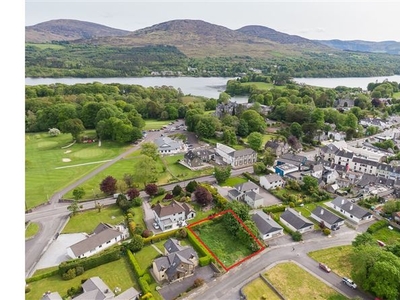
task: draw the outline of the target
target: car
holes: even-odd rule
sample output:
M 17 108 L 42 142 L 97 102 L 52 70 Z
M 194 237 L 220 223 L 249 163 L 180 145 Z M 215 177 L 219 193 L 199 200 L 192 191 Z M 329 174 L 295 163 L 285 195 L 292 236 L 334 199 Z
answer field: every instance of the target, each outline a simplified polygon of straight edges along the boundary
M 356 283 L 354 283 L 351 279 L 344 277 L 343 276 L 342 280 L 346 285 L 354 289 L 358 288 L 357 287 Z
M 331 272 L 331 270 L 327 265 L 323 263 L 319 263 L 319 267 L 326 272 L 329 273 Z
M 155 229 L 159 229 L 160 228 L 158 224 L 155 222 L 154 221 L 153 226 Z

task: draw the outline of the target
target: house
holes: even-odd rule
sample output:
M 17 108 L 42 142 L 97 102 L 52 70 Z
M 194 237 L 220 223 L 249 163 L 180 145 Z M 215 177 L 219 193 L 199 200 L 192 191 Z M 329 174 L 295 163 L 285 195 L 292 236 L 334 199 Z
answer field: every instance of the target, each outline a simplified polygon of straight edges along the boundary
M 340 149 L 333 144 L 329 144 L 320 148 L 320 155 L 323 159 L 323 160 L 331 162 L 334 161 L 335 157 L 335 155 L 339 150 Z
M 180 203 L 174 200 L 168 205 L 163 205 L 159 203 L 152 208 L 155 218 L 155 222 L 160 226 L 161 230 L 165 231 L 166 230 L 170 230 L 184 226 L 185 226 L 185 221 L 193 218 L 197 215 L 195 211 L 188 203 Z
M 283 228 L 268 215 L 266 214 L 262 211 L 258 211 L 252 215 L 252 219 L 256 225 L 259 231 L 261 239 L 266 240 L 264 239 L 269 239 L 273 237 L 278 236 L 283 234 Z
M 323 175 L 324 168 L 323 164 L 311 164 L 310 167 L 310 175 L 316 178 L 322 178 L 322 173 Z
M 287 163 L 299 166 L 300 165 L 305 165 L 305 164 L 307 161 L 307 157 L 291 153 L 288 153 L 284 154 L 280 157 L 277 160 L 277 165 L 283 164 Z
M 62 300 L 62 298 L 58 292 L 52 292 L 48 291 L 43 294 L 41 299 L 39 300 Z
M 269 140 L 265 145 L 265 150 L 269 149 L 275 156 L 280 156 L 284 154 L 289 152 L 290 148 L 289 144 L 285 142 L 277 140 Z
M 335 183 L 337 178 L 339 177 L 339 173 L 335 170 L 330 168 L 325 168 L 322 175 L 322 179 L 326 184 L 330 184 Z
M 257 161 L 257 152 L 252 149 L 248 148 L 239 150 L 236 150 L 230 147 L 220 143 L 216 143 L 216 149 L 215 149 L 217 154 L 222 157 L 222 160 L 226 163 L 230 165 L 234 168 L 242 168 L 246 167 L 251 166 Z
M 373 161 L 359 157 L 353 157 L 353 170 L 356 171 L 363 173 L 375 174 L 377 173 L 377 169 L 378 163 L 379 162 Z
M 91 256 L 127 238 L 129 235 L 128 229 L 123 225 L 112 226 L 112 225 L 105 223 L 100 223 L 90 235 L 85 239 L 79 242 L 74 244 L 67 248 L 67 255 L 73 259 L 78 258 L 90 257 Z
M 286 208 L 286 210 L 282 213 L 280 217 L 280 221 L 290 229 L 294 231 L 299 231 L 300 233 L 304 233 L 310 231 L 312 231 L 314 227 L 314 224 L 306 218 L 300 214 L 302 213 L 297 211 L 291 208 Z
M 377 118 L 364 118 L 366 119 L 361 119 L 359 123 L 361 125 L 364 127 L 375 126 L 379 128 L 381 130 L 385 130 L 385 129 L 390 127 L 386 122 L 381 119 Z
M 345 109 L 349 108 L 354 107 L 354 100 L 352 99 L 336 99 L 334 102 L 333 106 L 336 108 L 340 108 Z
M 269 174 L 271 175 L 262 176 L 261 175 L 259 179 L 260 183 L 261 187 L 262 187 L 267 190 L 274 189 L 277 187 L 283 187 L 285 183 L 284 179 L 280 176 L 277 174 Z
M 337 152 L 336 152 L 334 160 L 336 165 L 337 164 L 347 166 L 350 168 L 348 169 L 353 169 L 352 162 L 354 154 L 355 153 L 342 149 Z
M 255 192 L 251 191 L 246 193 L 245 192 L 244 200 L 250 207 L 254 208 L 258 208 L 263 206 L 264 204 L 264 198 L 259 194 Z
M 168 137 L 164 136 L 156 139 L 154 141 L 158 148 L 158 152 L 161 154 L 175 154 L 185 150 L 186 148 L 181 140 L 174 140 Z
M 247 203 L 250 207 L 255 208 L 263 206 L 264 199 L 263 198 L 259 193 L 259 186 L 254 183 L 250 181 L 248 181 L 243 183 L 235 185 L 234 189 L 229 190 L 228 193 L 228 197 L 232 199 L 233 200 L 242 200 Z
M 195 250 L 190 246 L 181 246 L 178 240 L 170 238 L 164 244 L 165 255 L 154 260 L 153 263 L 153 273 L 155 278 L 160 282 L 165 281 L 172 282 L 194 275 L 196 266 L 198 265 L 198 256 Z
M 203 163 L 207 163 L 208 162 L 214 158 L 214 153 L 207 149 L 197 149 L 193 150 L 189 150 L 184 156 L 184 160 L 187 165 L 191 167 L 198 167 L 203 165 Z
M 112 290 L 103 282 L 101 278 L 96 276 L 97 277 L 92 277 L 86 280 L 82 285 L 83 293 L 74 298 L 74 300 L 107 300 L 111 299 L 120 300 L 139 300 L 140 294 L 137 290 L 132 287 L 120 294 L 116 296 Z
M 360 223 L 362 221 L 368 220 L 372 219 L 372 214 L 367 210 L 359 206 L 340 196 L 339 196 L 332 200 L 330 205 L 336 210 L 340 212 L 342 214 L 348 219 L 356 223 Z
M 275 168 L 275 173 L 282 177 L 284 177 L 291 173 L 298 171 L 299 171 L 300 166 L 296 166 L 292 164 L 288 163 L 283 163 L 285 164 L 276 165 Z
M 311 213 L 311 217 L 317 221 L 319 223 L 323 222 L 326 227 L 332 230 L 338 230 L 344 223 L 344 219 L 338 216 L 327 209 L 320 206 L 317 206 Z

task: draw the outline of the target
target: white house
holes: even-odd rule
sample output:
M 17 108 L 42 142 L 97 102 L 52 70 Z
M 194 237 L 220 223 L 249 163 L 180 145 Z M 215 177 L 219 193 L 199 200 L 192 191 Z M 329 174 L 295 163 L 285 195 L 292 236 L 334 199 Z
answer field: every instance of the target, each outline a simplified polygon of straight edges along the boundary
M 258 208 L 263 206 L 264 204 L 264 198 L 259 194 L 255 192 L 251 191 L 246 193 L 245 192 L 244 200 L 250 207 L 254 208 Z
M 367 210 L 363 208 L 340 196 L 338 196 L 332 201 L 331 201 L 330 205 L 336 210 L 343 214 L 346 218 L 356 223 L 360 223 L 362 221 L 369 220 L 373 217 L 371 213 Z
M 91 256 L 123 240 L 129 236 L 128 229 L 121 225 L 113 226 L 109 224 L 105 223 L 101 223 L 95 228 L 94 232 L 85 239 L 79 242 L 74 244 L 67 248 L 67 255 L 73 259 L 78 258 L 82 258 Z
M 283 228 L 268 215 L 266 214 L 262 211 L 258 211 L 252 215 L 252 219 L 256 225 L 259 231 L 261 239 L 266 240 L 264 239 L 269 239 L 273 237 L 282 235 L 283 233 Z
M 254 150 L 249 148 L 238 150 L 236 150 L 226 145 L 217 142 L 215 150 L 218 155 L 221 156 L 224 162 L 230 165 L 234 168 L 242 168 L 246 167 L 251 166 L 257 161 L 257 154 Z
M 180 203 L 174 200 L 168 205 L 163 205 L 159 203 L 152 209 L 155 217 L 155 221 L 160 227 L 163 231 L 175 229 L 184 226 L 186 220 L 192 219 L 196 216 L 196 212 L 189 204 L 185 203 Z
M 283 187 L 285 183 L 284 179 L 280 176 L 277 174 L 271 174 L 264 176 L 260 176 L 259 180 L 262 187 L 267 190 L 274 189 L 277 187 Z
M 323 222 L 326 227 L 332 230 L 336 230 L 340 228 L 344 223 L 344 219 L 338 216 L 327 209 L 320 206 L 317 206 L 311 213 L 311 217 L 317 221 L 319 223 Z
M 174 154 L 179 153 L 183 151 L 186 151 L 186 147 L 182 141 L 178 140 L 174 140 L 168 137 L 161 137 L 154 140 L 154 142 L 158 148 L 158 152 L 161 154 Z
M 255 208 L 263 206 L 264 199 L 263 198 L 259 193 L 259 186 L 254 183 L 250 181 L 248 181 L 243 183 L 235 185 L 234 189 L 229 190 L 228 193 L 228 197 L 232 199 L 233 200 L 242 200 L 247 203 L 250 207 Z
M 302 217 L 301 213 L 291 208 L 286 208 L 286 210 L 281 214 L 280 219 L 281 222 L 290 229 L 294 231 L 299 231 L 300 233 L 304 233 L 310 231 L 312 231 L 314 227 L 314 224 L 309 220 L 303 216 Z

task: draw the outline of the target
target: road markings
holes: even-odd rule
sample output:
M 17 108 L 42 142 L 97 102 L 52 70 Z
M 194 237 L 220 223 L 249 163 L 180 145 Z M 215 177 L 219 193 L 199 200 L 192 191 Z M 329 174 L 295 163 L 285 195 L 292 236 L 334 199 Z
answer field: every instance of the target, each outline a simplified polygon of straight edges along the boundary
M 99 161 L 86 163 L 74 165 L 72 165 L 60 167 L 54 168 L 57 169 L 62 169 L 75 167 L 87 165 L 102 163 L 111 161 L 111 159 L 109 160 Z

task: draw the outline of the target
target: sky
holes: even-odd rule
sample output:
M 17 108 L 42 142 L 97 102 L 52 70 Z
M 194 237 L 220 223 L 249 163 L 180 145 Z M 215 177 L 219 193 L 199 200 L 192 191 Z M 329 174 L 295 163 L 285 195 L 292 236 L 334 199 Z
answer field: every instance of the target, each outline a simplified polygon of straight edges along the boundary
M 25 25 L 28 26 L 55 19 L 72 19 L 97 23 L 119 29 L 132 31 L 175 19 L 188 19 L 201 20 L 233 29 L 237 29 L 247 25 L 262 25 L 288 34 L 297 35 L 310 39 L 330 39 L 380 41 L 391 40 L 400 41 L 400 31 L 398 22 L 400 9 L 400 0 L 384 1 L 328 1 L 324 0 L 314 1 L 248 1 L 244 2 L 228 1 L 209 1 L 195 2 L 190 0 L 177 2 L 163 1 L 140 1 L 128 0 L 116 2 L 112 1 L 78 0 L 65 1 L 59 0 L 46 1 L 26 0 L 25 5 Z

